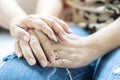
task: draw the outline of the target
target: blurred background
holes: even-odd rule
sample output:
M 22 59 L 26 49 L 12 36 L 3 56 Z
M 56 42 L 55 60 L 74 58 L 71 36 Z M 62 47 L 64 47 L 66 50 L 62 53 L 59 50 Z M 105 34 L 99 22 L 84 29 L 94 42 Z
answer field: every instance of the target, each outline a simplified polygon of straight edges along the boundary
M 10 36 L 9 31 L 8 31 L 4 29 L 0 28 L 0 62 L 1 62 L 3 57 L 7 56 L 9 54 L 14 51 L 14 45 L 15 39 L 14 38 Z
M 9 31 L 4 29 L 0 27 L 0 63 L 2 61 L 3 57 L 7 56 L 8 55 L 12 53 L 10 52 L 14 52 L 14 47 L 15 39 L 10 35 Z M 37 0 L 30 0 L 32 1 L 26 0 L 17 0 L 20 6 L 29 14 L 34 12 L 35 11 L 35 7 L 36 3 Z

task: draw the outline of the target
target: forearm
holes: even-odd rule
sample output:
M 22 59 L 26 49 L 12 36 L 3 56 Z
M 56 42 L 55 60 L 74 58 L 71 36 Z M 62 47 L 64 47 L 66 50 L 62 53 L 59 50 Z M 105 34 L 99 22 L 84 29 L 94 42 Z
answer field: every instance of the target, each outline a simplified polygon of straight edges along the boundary
M 1 17 L 0 22 L 0 26 L 1 24 L 4 28 L 9 29 L 9 24 L 11 23 L 12 19 L 16 17 L 17 16 L 22 17 L 26 15 L 26 14 L 22 8 L 21 10 L 21 7 L 17 4 L 16 0 L 0 0 L 0 13 L 1 11 L 0 15 L 0 19 Z
M 100 55 L 103 55 L 116 48 L 120 46 L 120 24 L 119 26 L 120 22 L 120 18 L 118 18 L 118 19 L 106 27 L 104 28 L 92 35 L 89 37 L 93 37 L 90 39 L 93 39 L 93 43 L 97 44 L 98 46 L 99 44 L 99 49 L 97 50 L 102 51 Z
M 64 5 L 63 6 L 62 0 L 38 0 L 37 8 L 36 9 L 36 13 L 42 15 L 47 15 L 54 16 L 58 17 L 60 14 L 62 10 Z

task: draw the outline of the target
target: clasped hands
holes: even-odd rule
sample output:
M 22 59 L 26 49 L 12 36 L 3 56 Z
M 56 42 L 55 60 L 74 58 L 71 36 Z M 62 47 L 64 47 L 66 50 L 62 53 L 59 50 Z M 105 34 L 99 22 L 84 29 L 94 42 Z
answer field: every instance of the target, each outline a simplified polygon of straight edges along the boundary
M 42 67 L 47 67 L 45 66 L 52 67 L 71 68 L 83 67 L 84 66 L 90 63 L 98 57 L 99 56 L 95 53 L 98 53 L 95 45 L 91 45 L 94 43 L 88 38 L 90 37 L 81 37 L 71 34 L 72 31 L 71 31 L 66 23 L 60 19 L 56 18 L 57 17 L 48 16 L 30 15 L 26 16 L 25 16 L 22 18 L 17 17 L 12 20 L 11 23 L 10 31 L 11 33 L 17 40 L 15 44 L 15 50 L 16 54 L 19 58 L 24 57 L 30 66 L 31 65 L 35 65 L 37 60 Z

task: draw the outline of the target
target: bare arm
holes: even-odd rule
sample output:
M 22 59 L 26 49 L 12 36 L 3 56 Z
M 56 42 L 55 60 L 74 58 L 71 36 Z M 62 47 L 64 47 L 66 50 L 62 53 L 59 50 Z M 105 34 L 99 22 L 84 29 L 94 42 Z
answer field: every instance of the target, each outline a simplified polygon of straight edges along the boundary
M 47 64 L 47 59 L 51 62 L 55 60 L 54 54 L 52 50 L 49 47 L 49 50 L 46 46 L 44 49 L 46 54 L 47 54 L 47 58 L 46 59 L 46 55 L 45 55 L 40 46 L 41 46 L 41 43 L 39 44 L 36 42 L 38 46 L 36 48 L 34 44 L 30 45 L 35 41 L 32 42 L 31 39 L 34 40 L 32 39 L 30 34 L 28 35 L 27 36 L 27 32 L 25 36 L 25 31 L 21 30 L 24 28 L 26 29 L 33 28 L 31 29 L 36 29 L 42 32 L 48 36 L 51 40 L 57 41 L 56 36 L 54 33 L 55 30 L 56 34 L 61 38 L 59 39 L 63 39 L 64 32 L 71 33 L 67 24 L 61 20 L 55 17 L 51 17 L 54 16 L 59 16 L 60 13 L 63 7 L 62 1 L 60 0 L 51 0 L 51 3 L 50 0 L 39 0 L 36 12 L 37 12 L 37 14 L 27 15 L 27 17 L 21 21 L 21 19 L 19 22 L 15 22 L 19 20 L 15 18 L 13 21 L 12 26 L 10 30 L 12 35 L 16 37 L 16 38 L 21 40 L 21 39 L 24 41 L 17 41 L 16 45 L 19 47 L 15 47 L 15 52 L 17 53 L 18 57 L 20 57 L 24 56 L 24 57 L 30 65 L 34 65 L 36 62 L 35 57 L 34 59 L 33 53 L 36 57 L 37 55 L 37 60 L 39 61 L 42 66 L 46 66 Z M 21 35 L 22 34 L 18 34 L 18 30 L 21 33 L 23 34 Z M 29 44 L 25 41 L 30 41 Z M 43 15 L 48 15 L 44 17 Z M 32 48 L 29 47 L 32 46 Z M 16 26 L 17 24 L 17 28 Z M 22 29 L 20 29 L 21 27 Z M 39 51 L 39 55 L 38 53 Z M 17 48 L 19 49 L 16 49 Z M 42 54 L 41 52 L 42 51 Z M 49 51 L 51 52 L 48 52 Z
M 106 54 L 112 50 L 120 46 L 120 18 L 119 18 L 112 23 L 104 28 L 93 34 L 87 37 L 79 37 L 74 38 L 75 36 L 74 35 L 66 36 L 66 41 L 60 41 L 59 43 L 53 44 L 53 48 L 58 52 L 56 52 L 58 56 L 58 60 L 54 61 L 56 62 L 48 65 L 48 66 L 53 67 L 71 68 L 75 68 L 82 67 L 89 64 L 98 58 Z M 73 37 L 74 39 L 72 39 Z M 60 47 L 57 47 L 58 46 Z M 73 54 L 70 54 L 71 53 Z
M 120 46 L 120 18 L 118 18 L 118 19 L 114 21 L 114 22 L 110 24 L 106 27 L 102 29 L 89 37 L 92 37 L 89 39 L 94 39 L 91 41 L 94 41 L 92 42 L 96 44 L 99 45 L 99 51 L 102 51 L 100 55 L 103 55 L 112 50 L 115 48 Z
M 37 9 L 36 7 L 36 12 L 37 14 L 46 15 L 54 16 L 58 17 L 60 14 L 64 6 L 63 1 L 61 0 L 38 0 Z
M 19 17 L 26 16 L 26 14 L 22 8 L 17 4 L 16 0 L 0 0 L 0 26 L 1 24 L 4 28 L 9 29 L 9 24 L 11 23 L 12 19 L 16 17 L 17 16 L 21 16 Z

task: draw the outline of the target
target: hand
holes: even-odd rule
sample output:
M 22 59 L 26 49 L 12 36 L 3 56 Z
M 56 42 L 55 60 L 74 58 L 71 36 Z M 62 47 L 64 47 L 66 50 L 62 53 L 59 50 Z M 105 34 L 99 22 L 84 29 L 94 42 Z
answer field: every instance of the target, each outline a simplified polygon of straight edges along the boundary
M 34 30 L 34 31 L 38 37 L 38 39 L 30 39 L 30 46 L 34 53 L 35 56 L 39 58 L 40 57 L 40 59 L 37 59 L 41 65 L 43 65 L 43 67 L 45 67 L 44 64 L 46 64 L 46 66 L 53 67 L 71 68 L 73 68 L 82 67 L 90 63 L 99 57 L 100 49 L 99 51 L 99 47 L 94 41 L 93 43 L 91 39 L 89 38 L 91 37 L 79 37 L 72 34 L 68 35 L 68 33 L 65 37 L 65 40 L 63 41 L 60 40 L 60 41 L 56 43 L 56 42 L 51 41 L 51 45 L 50 42 L 50 41 L 48 37 L 46 37 L 46 35 L 36 30 Z M 48 60 L 47 62 L 46 59 L 44 56 L 39 56 L 35 54 L 39 54 L 37 53 L 42 54 L 40 53 L 47 55 L 48 58 L 50 58 L 51 54 L 50 54 L 51 52 L 53 57 L 54 55 L 54 59 L 57 53 L 57 60 L 55 61 L 54 62 L 52 58 L 51 61 L 52 62 L 51 64 Z M 22 49 L 22 46 L 25 46 L 24 44 L 18 47 L 16 47 L 16 51 L 19 51 L 16 53 L 20 54 L 22 54 L 22 51 L 21 53 L 20 52 L 20 47 L 23 51 L 27 51 L 23 54 L 27 54 L 29 50 L 25 49 L 28 47 L 24 48 L 24 47 Z M 44 63 L 41 62 L 41 59 L 44 59 L 45 60 Z M 39 38 L 39 42 L 35 41 L 32 40 L 38 40 Z M 43 46 L 42 47 L 42 50 L 41 47 L 37 47 L 39 46 Z M 54 51 L 54 52 L 51 51 L 55 50 Z M 28 56 L 24 57 L 27 58 L 27 57 Z M 19 46 L 19 43 L 18 44 Z M 43 52 L 44 51 L 46 52 Z M 28 62 L 29 64 L 29 61 Z
M 59 35 L 57 36 L 61 38 L 59 39 L 63 39 L 64 37 L 63 38 L 63 34 L 66 30 L 66 32 L 71 33 L 71 31 L 69 29 L 67 24 L 61 20 L 58 19 L 54 17 L 41 17 L 37 15 L 28 15 L 30 16 L 18 17 L 17 17 L 13 19 L 11 24 L 10 31 L 13 36 L 19 40 L 15 43 L 15 51 L 18 57 L 20 57 L 24 56 L 30 65 L 34 65 L 36 62 L 34 55 L 33 57 L 33 53 L 36 53 L 32 51 L 35 51 L 34 50 L 33 48 L 33 50 L 30 48 L 30 44 L 28 42 L 30 39 L 30 35 L 27 31 L 27 30 L 32 29 L 36 29 L 43 32 L 43 33 L 47 34 L 47 36 L 51 39 L 55 41 L 57 41 L 56 36 L 55 37 L 54 32 L 57 32 L 55 33 Z M 54 56 L 52 52 L 54 51 L 47 49 L 48 50 L 44 52 L 46 52 L 47 56 L 46 57 L 44 57 L 42 56 L 43 57 L 45 62 L 46 62 L 46 61 L 48 57 L 48 60 L 52 62 L 53 60 L 54 62 Z M 44 66 L 47 64 L 42 64 L 43 61 L 40 61 L 39 59 L 39 62 Z M 28 49 L 23 49 L 22 47 L 26 47 Z M 28 61 L 28 57 L 30 58 L 31 57 L 30 61 L 29 59 Z M 52 29 L 55 30 L 55 31 L 52 31 Z M 50 27 L 48 26 L 49 24 L 50 26 Z M 50 55 L 52 56 L 48 56 L 48 55 Z M 46 49 L 45 47 L 44 49 Z M 40 55 L 38 55 L 40 56 L 42 55 Z M 58 30 L 59 29 L 61 30 Z M 49 51 L 49 54 L 48 53 Z
M 55 55 L 54 55 L 52 47 L 49 39 L 46 35 L 41 32 L 37 30 L 28 30 L 28 32 L 30 35 L 30 39 L 29 44 L 27 41 L 19 40 L 15 43 L 15 51 L 18 57 L 22 57 L 23 56 L 26 60 L 28 63 L 28 64 L 33 65 L 36 63 L 36 59 L 41 65 L 42 66 L 44 67 L 47 66 L 48 61 L 50 62 L 54 62 L 55 60 Z
M 24 17 L 16 17 L 12 20 L 10 26 L 9 24 L 10 28 L 10 31 L 11 35 L 17 39 L 25 41 L 29 41 L 29 35 L 27 31 L 26 32 L 27 28 L 25 26 L 27 25 L 23 24 L 23 22 L 27 16 L 22 16 Z
M 86 65 L 87 65 L 99 57 L 100 49 L 99 51 L 99 47 L 97 44 L 96 46 L 96 42 L 92 42 L 91 38 L 89 37 L 80 37 L 70 34 L 71 35 L 66 35 L 65 39 L 67 40 L 63 41 L 60 41 L 56 43 L 52 43 L 52 46 L 54 50 L 57 55 L 58 58 L 57 59 L 54 63 L 48 63 L 48 66 L 50 67 L 54 67 L 69 68 L 75 68 L 82 67 Z
M 65 22 L 55 17 L 50 16 L 44 17 L 46 16 L 34 15 L 29 15 L 27 16 L 26 16 L 22 18 L 20 16 L 20 18 L 18 17 L 14 18 L 11 24 L 10 31 L 11 33 L 15 38 L 28 41 L 29 39 L 29 35 L 25 30 L 29 29 L 35 29 L 40 31 L 47 35 L 51 40 L 57 41 L 56 35 L 54 34 L 57 34 L 59 38 L 59 39 L 64 40 L 64 35 L 65 31 L 67 33 L 71 33 L 71 31 L 68 26 Z M 26 29 L 24 30 L 22 29 Z

